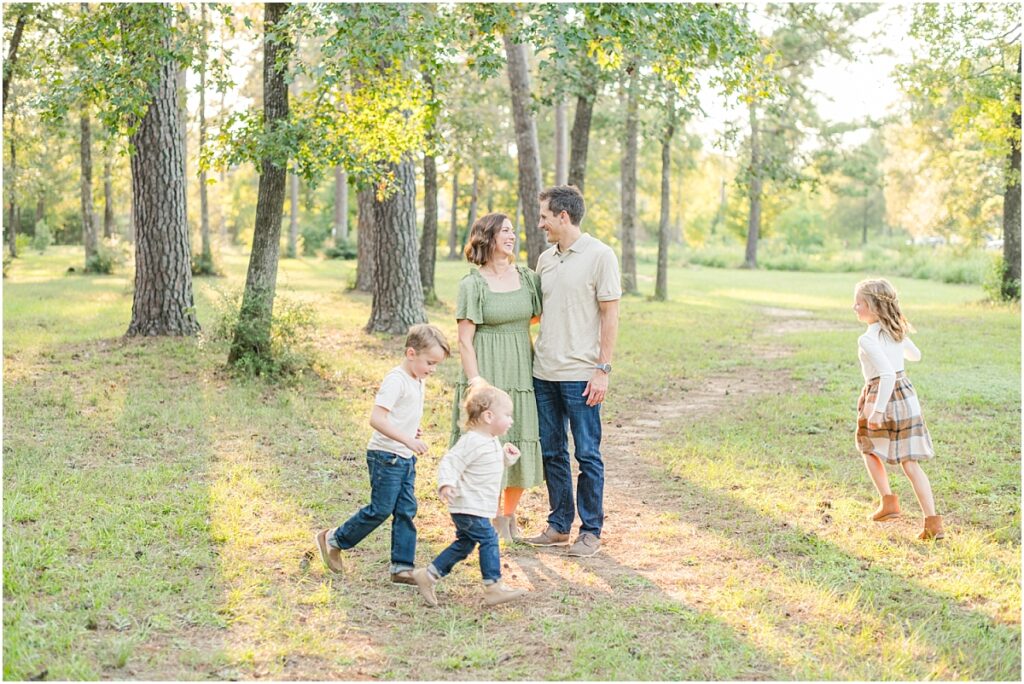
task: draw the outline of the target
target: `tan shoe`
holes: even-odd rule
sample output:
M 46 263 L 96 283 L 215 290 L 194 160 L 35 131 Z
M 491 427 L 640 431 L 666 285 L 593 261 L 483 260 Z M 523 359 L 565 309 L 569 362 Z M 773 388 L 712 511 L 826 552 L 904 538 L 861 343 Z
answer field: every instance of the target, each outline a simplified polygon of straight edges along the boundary
M 506 586 L 500 581 L 485 585 L 484 592 L 484 600 L 486 605 L 493 606 L 515 600 L 522 597 L 528 593 L 526 590 L 518 589 L 514 589 Z
M 871 520 L 878 522 L 894 519 L 899 516 L 901 512 L 897 496 L 893 493 L 888 495 L 883 495 L 879 506 L 874 513 L 870 516 Z
M 512 517 L 499 515 L 491 520 L 492 524 L 496 531 L 500 540 L 509 541 L 514 541 L 510 530 L 511 518 Z
M 438 603 L 435 592 L 434 587 L 437 581 L 428 571 L 426 568 L 419 568 L 411 571 L 411 576 L 427 604 L 432 607 L 436 607 Z
M 601 544 L 600 538 L 591 533 L 581 532 L 576 541 L 568 551 L 568 556 L 585 557 L 594 555 L 599 551 Z
M 417 583 L 412 575 L 412 570 L 405 570 L 397 573 L 391 573 L 391 582 L 397 584 L 403 584 L 417 586 Z
M 327 535 L 331 533 L 332 529 L 322 529 L 316 535 L 315 540 L 322 561 L 325 567 L 332 572 L 340 574 L 344 571 L 342 562 L 340 549 L 335 548 L 328 543 L 327 539 Z
M 559 546 L 568 546 L 570 535 L 567 533 L 559 533 L 552 527 L 549 524 L 541 534 L 534 537 L 526 538 L 522 539 L 523 542 L 532 546 L 542 547 Z
M 924 520 L 924 529 L 918 536 L 919 540 L 944 539 L 943 518 L 939 515 L 934 516 L 926 516 Z

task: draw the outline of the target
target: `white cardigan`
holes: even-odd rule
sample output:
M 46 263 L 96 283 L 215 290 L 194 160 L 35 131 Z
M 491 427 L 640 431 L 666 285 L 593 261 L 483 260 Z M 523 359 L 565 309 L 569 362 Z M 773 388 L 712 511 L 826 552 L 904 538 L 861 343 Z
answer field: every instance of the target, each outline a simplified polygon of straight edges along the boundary
M 907 335 L 899 342 L 895 342 L 882 332 L 880 324 L 876 322 L 869 325 L 865 333 L 858 338 L 858 354 L 864 379 L 868 381 L 876 377 L 880 378 L 878 392 L 874 410 L 884 413 L 895 386 L 896 374 L 905 369 L 904 360 L 919 361 L 922 357 L 921 352 Z
M 437 473 L 438 487 L 453 486 L 456 492 L 456 498 L 449 508 L 450 512 L 492 518 L 496 516 L 504 468 L 515 463 L 519 456 L 506 455 L 497 437 L 490 437 L 474 430 L 468 430 L 441 459 Z

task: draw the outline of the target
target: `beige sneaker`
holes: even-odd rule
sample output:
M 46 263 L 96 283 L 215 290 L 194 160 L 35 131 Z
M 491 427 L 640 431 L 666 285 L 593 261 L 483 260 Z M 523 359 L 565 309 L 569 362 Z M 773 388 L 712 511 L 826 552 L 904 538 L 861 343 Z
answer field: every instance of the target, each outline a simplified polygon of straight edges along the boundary
M 534 537 L 524 538 L 521 541 L 532 546 L 542 547 L 557 546 L 568 546 L 570 535 L 567 533 L 559 533 L 552 527 L 549 524 L 541 534 Z
M 493 606 L 515 600 L 522 597 L 528 593 L 525 589 L 514 589 L 506 586 L 500 581 L 485 585 L 484 592 L 484 600 L 486 605 Z
M 419 568 L 411 571 L 411 576 L 419 591 L 429 606 L 436 607 L 438 603 L 434 589 L 437 580 L 432 577 L 426 568 Z
M 572 556 L 583 557 L 595 555 L 599 550 L 601 545 L 600 538 L 591 533 L 581 532 L 576 541 L 568 551 L 568 555 Z
M 321 559 L 325 567 L 332 572 L 340 574 L 344 571 L 342 562 L 340 549 L 335 548 L 328 543 L 327 539 L 327 535 L 331 533 L 332 529 L 323 529 L 316 534 L 315 541 L 320 554 Z
M 412 570 L 405 570 L 397 573 L 391 573 L 391 582 L 397 584 L 403 584 L 417 586 L 417 583 L 412 575 Z

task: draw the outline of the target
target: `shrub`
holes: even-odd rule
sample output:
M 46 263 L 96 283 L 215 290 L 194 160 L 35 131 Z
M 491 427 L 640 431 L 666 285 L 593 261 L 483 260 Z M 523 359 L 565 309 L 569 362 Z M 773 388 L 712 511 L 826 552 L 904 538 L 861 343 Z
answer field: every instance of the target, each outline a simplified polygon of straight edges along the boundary
M 46 249 L 53 244 L 53 236 L 48 224 L 43 220 L 39 220 L 35 226 L 35 234 L 31 241 L 32 248 L 36 250 L 41 254 L 45 253 Z
M 202 254 L 193 254 L 191 258 L 191 271 L 194 276 L 220 276 L 224 274 L 217 268 L 212 256 L 205 256 Z
M 314 342 L 317 325 L 315 310 L 311 305 L 292 301 L 279 295 L 274 300 L 269 339 L 265 339 L 260 326 L 255 324 L 251 316 L 247 316 L 243 325 L 241 314 L 243 292 L 239 288 L 229 292 L 219 292 L 219 300 L 214 303 L 214 323 L 211 327 L 211 339 L 233 345 L 236 334 L 240 336 L 243 351 L 232 365 L 233 370 L 243 375 L 262 377 L 273 380 L 295 376 L 307 369 L 315 368 L 319 363 Z M 262 309 L 263 302 L 256 298 L 250 305 L 255 309 Z
M 11 268 L 13 264 L 13 259 L 6 252 L 3 257 L 2 264 L 2 277 L 7 278 L 9 274 Z
M 24 234 L 17 234 L 15 237 L 15 244 L 17 252 L 20 255 L 25 253 L 31 245 L 32 241 L 28 235 Z
M 358 258 L 357 246 L 345 240 L 332 244 L 328 240 L 324 253 L 325 258 L 332 259 L 352 260 Z
M 1021 282 L 1018 278 L 1004 283 L 1006 265 L 1002 255 L 998 255 L 992 262 L 990 268 L 986 273 L 983 283 L 983 288 L 991 301 L 1020 301 L 1021 295 Z

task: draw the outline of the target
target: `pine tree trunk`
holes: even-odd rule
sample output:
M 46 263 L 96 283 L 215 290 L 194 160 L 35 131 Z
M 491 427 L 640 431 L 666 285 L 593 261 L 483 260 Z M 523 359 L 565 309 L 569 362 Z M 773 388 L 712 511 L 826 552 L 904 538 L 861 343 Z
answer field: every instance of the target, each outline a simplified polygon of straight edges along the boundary
M 366 327 L 367 332 L 381 332 L 397 335 L 406 333 L 411 325 L 427 321 L 423 305 L 423 293 L 419 273 L 415 198 L 415 168 L 411 159 L 406 158 L 401 163 L 391 166 L 399 189 L 382 202 L 375 199 L 373 207 L 375 224 L 379 229 L 374 245 L 375 266 L 374 271 L 372 312 Z
M 133 225 L 135 230 L 136 270 L 131 321 L 126 336 L 193 335 L 201 329 L 196 318 L 191 275 L 189 234 L 186 216 L 185 181 L 186 169 L 185 164 L 181 112 L 177 89 L 177 68 L 173 61 L 167 60 L 160 65 L 160 78 L 154 89 L 152 101 L 130 141 L 135 152 L 131 156 Z
M 757 253 L 761 219 L 761 204 L 762 186 L 760 146 L 758 124 L 755 104 L 751 102 L 749 106 L 749 117 L 751 129 L 750 148 L 751 159 L 749 174 L 749 194 L 750 204 L 748 222 L 748 232 L 745 256 L 744 268 L 757 269 Z
M 261 166 L 254 233 L 243 300 L 229 358 L 230 364 L 249 354 L 261 358 L 270 358 L 271 325 L 279 256 L 281 227 L 287 174 L 287 161 L 264 157 Z M 281 122 L 285 122 L 289 114 L 289 94 L 285 68 L 278 68 L 277 64 L 287 64 L 293 45 L 291 37 L 287 32 L 277 33 L 276 28 L 290 6 L 286 3 L 268 3 L 264 5 L 263 104 L 265 130 L 272 134 Z
M 514 43 L 506 33 L 503 38 L 506 52 L 518 157 L 518 194 L 523 207 L 528 267 L 534 268 L 540 253 L 546 248 L 546 241 L 539 227 L 539 195 L 541 191 L 541 172 L 538 141 L 535 122 L 531 109 L 531 95 L 525 45 Z
M 568 132 L 566 111 L 567 107 L 564 100 L 559 100 L 555 106 L 555 185 L 566 185 L 568 178 Z
M 472 166 L 472 177 L 471 194 L 467 221 L 465 229 L 462 234 L 461 247 L 464 248 L 471 230 L 477 219 L 479 176 L 479 167 L 477 159 L 474 158 Z
M 662 140 L 661 198 L 661 205 L 659 225 L 659 240 L 655 294 L 655 300 L 665 301 L 667 297 L 667 277 L 668 255 L 670 239 L 670 189 L 671 147 L 675 129 L 674 123 L 671 119 L 674 113 L 670 101 L 670 121 L 665 129 Z
M 587 162 L 590 130 L 594 105 L 596 98 L 596 90 L 578 97 L 575 112 L 571 135 L 570 157 L 567 184 L 576 186 L 582 193 L 584 190 L 585 176 Z
M 113 193 L 112 188 L 112 153 L 109 147 L 104 151 L 103 184 L 104 198 L 103 234 L 105 238 L 112 238 L 114 231 Z
M 358 209 L 357 226 L 357 266 L 356 289 L 360 291 L 369 292 L 373 290 L 375 264 L 375 257 L 374 244 L 376 229 L 374 214 L 374 189 L 370 187 L 360 189 L 357 193 L 357 205 Z
M 289 219 L 289 229 L 286 256 L 289 258 L 297 258 L 298 216 L 299 184 L 298 176 L 292 171 L 289 175 L 289 202 L 290 208 Z
M 200 201 L 201 262 L 204 271 L 212 271 L 212 252 L 210 236 L 209 207 L 207 179 L 206 171 L 201 169 L 199 179 Z M 206 71 L 206 57 L 205 52 L 201 56 L 199 74 L 200 78 L 199 101 L 199 153 L 202 154 L 206 146 L 207 128 L 205 105 Z M 206 44 L 206 4 L 201 4 L 201 19 L 204 48 Z
M 16 132 L 12 115 L 11 131 L 9 137 L 9 144 L 11 161 L 10 170 L 10 176 L 7 181 L 9 214 L 7 236 L 9 252 L 11 258 L 17 258 L 16 233 L 17 235 L 16 217 L 17 213 L 16 190 L 16 178 L 17 174 L 16 153 Z
M 348 242 L 348 178 L 347 173 L 341 166 L 335 168 L 335 191 L 334 222 L 332 230 L 332 236 L 336 243 Z
M 638 144 L 638 112 L 639 88 L 638 83 L 639 69 L 633 64 L 627 88 L 627 106 L 624 141 L 624 153 L 621 171 L 622 226 L 621 239 L 622 284 L 623 294 L 637 294 L 637 273 L 635 248 L 636 238 L 636 187 Z
M 1004 268 L 1002 282 L 1002 297 L 1008 300 L 1019 300 L 1021 295 L 1021 246 L 1020 242 L 1021 222 L 1021 112 L 1020 108 L 1021 94 L 1020 86 L 1021 66 L 1021 48 L 1018 44 L 1018 73 L 1016 98 L 1017 106 L 1013 114 L 1012 136 L 1008 161 L 1009 172 L 1007 178 L 1003 208 Z
M 83 240 L 85 251 L 85 270 L 89 271 L 92 267 L 92 263 L 97 254 L 97 234 L 92 189 L 91 127 L 89 115 L 83 111 L 80 122 L 80 161 L 81 165 L 80 184 L 80 192 L 83 229 Z
M 421 281 L 425 300 L 429 304 L 437 301 L 435 290 L 435 271 L 438 224 L 438 188 L 435 156 L 429 153 L 424 155 L 424 221 L 419 254 L 419 262 Z
M 453 171 L 452 184 L 452 193 L 450 223 L 449 237 L 448 238 L 449 249 L 448 260 L 458 260 L 460 257 L 458 251 L 458 219 L 459 179 L 459 165 L 456 160 Z
M 30 5 L 24 5 L 19 8 L 13 32 L 10 41 L 8 54 L 3 66 L 2 89 L 2 105 L 0 105 L 0 113 L 5 114 L 6 106 L 8 102 L 9 89 L 13 79 L 13 72 L 17 59 L 17 52 L 29 12 L 33 11 Z

